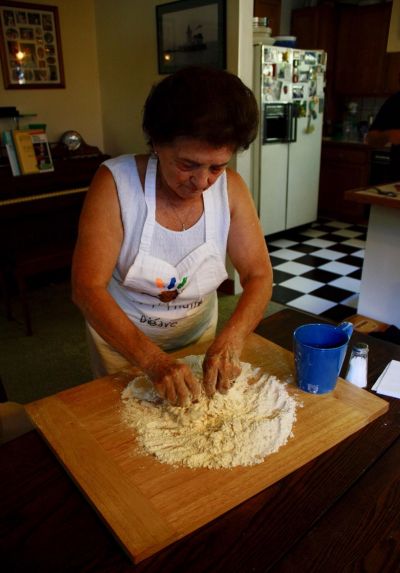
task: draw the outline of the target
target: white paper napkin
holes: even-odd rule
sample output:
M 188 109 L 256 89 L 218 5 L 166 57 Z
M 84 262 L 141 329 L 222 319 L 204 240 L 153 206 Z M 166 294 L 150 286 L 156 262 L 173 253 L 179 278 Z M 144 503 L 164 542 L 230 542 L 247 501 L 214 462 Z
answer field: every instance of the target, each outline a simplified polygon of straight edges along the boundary
M 378 393 L 391 397 L 400 398 L 400 361 L 392 360 L 386 367 L 375 383 L 372 389 Z

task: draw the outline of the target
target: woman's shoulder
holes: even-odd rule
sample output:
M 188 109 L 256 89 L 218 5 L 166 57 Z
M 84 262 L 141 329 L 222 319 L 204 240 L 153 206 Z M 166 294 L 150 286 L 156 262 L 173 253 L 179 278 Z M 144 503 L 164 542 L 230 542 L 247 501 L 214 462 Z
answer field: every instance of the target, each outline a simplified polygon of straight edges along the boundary
M 231 168 L 227 168 L 226 171 L 227 187 L 228 193 L 230 197 L 236 195 L 245 189 L 248 189 L 243 179 L 239 173 Z
M 107 160 L 102 163 L 102 166 L 106 167 L 111 173 L 115 180 L 121 182 L 127 178 L 131 180 L 133 176 L 138 178 L 143 186 L 149 155 L 147 154 L 123 154 Z
M 231 184 L 239 184 L 244 181 L 243 180 L 240 174 L 235 170 L 227 166 L 226 171 L 226 175 L 228 183 L 228 185 Z
M 241 175 L 236 171 L 232 169 L 228 168 L 226 171 L 227 181 L 227 190 L 231 215 L 235 212 L 240 212 L 241 208 L 248 204 L 251 197 L 251 195 L 248 187 Z
M 109 168 L 111 171 L 119 167 L 128 166 L 136 166 L 137 162 L 137 155 L 133 154 L 120 154 L 122 155 L 114 156 L 109 159 L 105 160 L 102 164 Z

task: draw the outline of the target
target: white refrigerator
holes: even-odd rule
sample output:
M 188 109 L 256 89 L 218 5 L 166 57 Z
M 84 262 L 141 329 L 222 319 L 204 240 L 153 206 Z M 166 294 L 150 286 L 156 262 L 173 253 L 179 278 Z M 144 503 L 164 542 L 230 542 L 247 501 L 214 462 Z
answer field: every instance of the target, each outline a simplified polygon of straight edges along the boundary
M 259 44 L 254 46 L 254 91 L 260 108 L 260 127 L 258 135 L 252 146 L 253 180 L 253 194 L 264 233 L 268 235 L 313 222 L 317 217 L 323 115 L 326 60 L 326 53 L 322 51 L 290 48 Z

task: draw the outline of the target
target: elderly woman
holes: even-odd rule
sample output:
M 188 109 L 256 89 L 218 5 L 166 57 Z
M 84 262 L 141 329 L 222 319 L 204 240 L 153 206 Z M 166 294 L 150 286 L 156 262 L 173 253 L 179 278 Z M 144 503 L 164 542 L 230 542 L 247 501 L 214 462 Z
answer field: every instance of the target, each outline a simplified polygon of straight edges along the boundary
M 203 364 L 205 392 L 210 396 L 216 391 L 226 393 L 240 371 L 239 358 L 246 338 L 262 317 L 271 295 L 272 271 L 265 242 L 250 193 L 241 177 L 227 167 L 232 155 L 242 149 L 247 149 L 257 134 L 258 110 L 254 96 L 238 77 L 225 71 L 190 66 L 165 78 L 151 90 L 144 107 L 143 126 L 152 153 L 144 155 L 124 155 L 106 161 L 98 170 L 89 189 L 82 212 L 73 266 L 73 299 L 86 317 L 94 376 L 103 376 L 134 365 L 148 375 L 160 396 L 174 404 L 187 405 L 199 395 L 202 383 L 194 377 L 189 367 L 175 360 L 168 352 L 199 341 L 210 341 Z M 215 337 L 218 314 L 217 288 L 227 277 L 225 266 L 226 252 L 238 272 L 243 290 L 236 308 L 221 332 Z

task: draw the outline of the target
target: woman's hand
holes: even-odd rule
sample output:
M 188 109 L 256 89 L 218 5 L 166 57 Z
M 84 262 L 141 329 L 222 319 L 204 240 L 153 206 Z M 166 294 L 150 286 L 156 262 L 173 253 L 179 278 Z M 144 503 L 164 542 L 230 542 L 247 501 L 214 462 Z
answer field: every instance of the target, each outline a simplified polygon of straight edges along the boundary
M 200 381 L 194 376 L 189 366 L 183 363 L 178 362 L 167 355 L 163 358 L 158 357 L 154 365 L 147 371 L 159 396 L 174 405 L 183 406 L 187 406 L 199 397 L 201 389 Z
M 242 178 L 237 173 L 227 170 L 229 200 L 231 217 L 228 241 L 228 254 L 232 263 L 239 275 L 243 291 L 233 313 L 207 351 L 203 365 L 204 387 L 207 395 L 212 396 L 215 392 L 226 393 L 229 389 L 241 371 L 239 359 L 247 336 L 252 332 L 262 318 L 272 291 L 272 268 L 269 258 L 264 236 L 251 195 Z
M 203 381 L 205 391 L 208 396 L 212 396 L 217 391 L 223 394 L 227 393 L 238 376 L 241 372 L 240 359 L 239 361 L 240 351 L 229 344 L 220 344 L 217 339 L 209 348 L 205 356 L 203 364 L 203 372 L 204 376 Z

